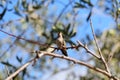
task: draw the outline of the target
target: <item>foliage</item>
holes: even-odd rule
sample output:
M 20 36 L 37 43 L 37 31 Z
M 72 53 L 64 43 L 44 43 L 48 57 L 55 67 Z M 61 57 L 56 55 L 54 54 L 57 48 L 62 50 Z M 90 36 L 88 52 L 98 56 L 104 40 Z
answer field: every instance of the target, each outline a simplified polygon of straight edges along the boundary
M 4 79 L 4 77 L 8 76 L 18 69 L 19 67 L 28 61 L 32 58 L 34 58 L 36 54 L 29 53 L 35 50 L 40 50 L 49 51 L 54 50 L 49 47 L 54 46 L 55 46 L 55 42 L 57 38 L 57 34 L 58 32 L 62 32 L 65 40 L 67 44 L 67 46 L 72 46 L 78 44 L 74 40 L 74 38 L 79 37 L 79 33 L 78 30 L 80 25 L 82 25 L 80 21 L 84 22 L 84 18 L 83 20 L 79 19 L 79 16 L 81 16 L 80 10 L 84 10 L 88 11 L 87 17 L 86 15 L 85 17 L 85 22 L 88 22 L 88 24 L 90 19 L 93 14 L 92 10 L 94 7 L 98 7 L 98 9 L 103 9 L 105 13 L 106 14 L 111 16 L 111 18 L 115 20 L 115 27 L 109 30 L 104 31 L 103 33 L 99 34 L 96 33 L 101 50 L 104 56 L 110 67 L 112 74 L 118 77 L 120 77 L 119 72 L 120 74 L 120 68 L 119 70 L 120 65 L 116 66 L 114 65 L 119 64 L 120 64 L 119 60 L 120 58 L 120 45 L 119 47 L 120 41 L 119 37 L 120 35 L 120 29 L 119 18 L 120 16 L 119 11 L 120 13 L 119 2 L 116 0 L 111 1 L 109 0 L 98 0 L 95 5 L 92 1 L 93 0 L 68 0 L 64 1 L 56 0 L 16 0 L 15 2 L 12 0 L 1 0 L 0 3 L 0 9 L 1 7 L 2 11 L 0 14 L 0 33 L 2 36 L 0 44 L 0 62 L 3 67 L 7 66 L 9 74 L 4 73 L 6 74 L 3 78 L 0 74 L 0 79 Z M 62 71 L 61 67 L 60 62 L 67 67 L 66 71 L 68 70 L 67 69 L 71 68 L 71 62 L 64 62 L 66 61 L 60 59 L 56 60 L 57 59 L 51 59 L 51 57 L 46 56 L 39 59 L 35 64 L 28 67 L 15 77 L 15 80 L 37 79 L 37 76 L 33 73 L 38 73 L 40 77 L 44 76 L 45 73 L 47 73 L 51 72 L 51 76 L 52 76 Z M 88 59 L 83 59 L 83 61 L 88 60 L 88 63 L 93 62 L 96 68 L 97 67 L 104 69 L 104 66 L 100 64 L 101 62 L 92 57 L 91 56 L 86 54 L 85 50 L 84 50 L 80 48 L 79 49 L 73 50 L 68 50 L 69 53 L 72 52 L 73 55 L 68 54 L 73 57 L 78 58 L 82 61 L 81 57 L 83 53 L 84 55 L 83 56 L 87 55 Z M 104 76 L 88 69 L 87 74 L 79 78 L 82 80 L 94 80 L 98 79 L 100 80 L 104 80 L 108 79 L 108 78 Z M 94 50 L 97 54 L 97 50 L 95 47 L 93 40 L 90 36 L 84 33 L 82 34 L 86 37 L 84 38 L 78 38 L 85 44 L 90 48 Z M 73 78 L 74 79 L 79 77 L 75 77 L 76 75 L 73 70 L 71 74 Z M 66 79 L 71 79 L 71 76 L 68 75 Z M 4 71 L 7 72 L 6 68 L 3 68 Z M 81 49 L 82 53 L 81 55 L 80 53 L 79 55 Z

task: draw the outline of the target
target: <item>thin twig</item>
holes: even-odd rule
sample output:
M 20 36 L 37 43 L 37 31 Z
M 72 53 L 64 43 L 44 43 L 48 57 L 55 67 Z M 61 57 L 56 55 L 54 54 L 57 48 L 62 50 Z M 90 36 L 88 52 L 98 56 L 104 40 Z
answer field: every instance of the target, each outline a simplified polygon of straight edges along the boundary
M 106 70 L 107 70 L 108 73 L 110 73 L 110 72 L 107 62 L 106 62 L 104 57 L 103 56 L 101 51 L 98 45 L 97 40 L 93 27 L 91 19 L 90 20 L 90 25 L 94 39 L 96 46 L 98 50 L 98 52 L 102 61 L 104 65 Z
M 71 1 L 66 5 L 65 6 L 62 10 L 59 15 L 55 21 L 56 22 L 52 25 L 56 25 L 60 18 L 64 12 L 68 7 L 68 6 L 75 0 Z
M 5 66 L 7 72 L 7 76 L 11 75 L 10 74 L 10 72 L 7 66 Z M 12 80 L 11 78 L 10 80 Z
M 2 54 L 1 56 L 0 54 L 0 58 L 2 58 L 13 46 L 18 40 L 18 38 L 16 38 L 12 44 L 10 44 L 10 45 Z M 26 30 L 24 30 L 18 37 L 20 37 L 24 34 Z
M 110 64 L 110 62 L 115 54 L 115 51 L 118 51 L 116 50 L 120 48 L 120 43 L 118 43 L 114 45 L 109 54 L 108 57 L 107 63 Z
M 80 47 L 82 47 L 89 53 L 98 59 L 100 59 L 100 57 L 96 55 L 96 54 L 89 50 L 87 46 L 83 45 L 80 41 L 76 41 L 79 43 Z
M 2 32 L 12 37 L 16 37 L 15 38 L 23 40 L 33 44 L 35 44 L 43 46 L 49 46 L 46 44 L 42 44 L 37 41 L 32 40 L 28 40 L 19 36 L 17 36 L 13 34 L 6 32 L 0 29 L 0 32 Z

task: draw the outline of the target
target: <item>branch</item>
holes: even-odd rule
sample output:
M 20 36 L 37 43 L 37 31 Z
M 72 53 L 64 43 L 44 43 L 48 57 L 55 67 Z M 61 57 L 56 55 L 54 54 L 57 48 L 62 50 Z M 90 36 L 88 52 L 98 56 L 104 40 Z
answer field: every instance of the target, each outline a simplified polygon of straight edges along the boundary
M 65 6 L 60 13 L 55 21 L 53 25 L 57 26 L 56 25 L 57 23 L 64 12 L 74 0 L 72 1 L 71 1 L 66 5 Z
M 1 56 L 0 54 L 0 58 L 2 58 L 13 46 L 17 41 L 18 39 L 17 37 L 11 45 L 10 43 L 10 45 L 2 54 Z M 26 31 L 25 29 L 18 37 L 21 37 Z
M 57 58 L 61 58 L 66 60 L 71 61 L 77 64 L 83 65 L 93 70 L 103 74 L 107 76 L 108 78 L 116 80 L 120 80 L 119 79 L 113 76 L 110 75 L 112 74 L 110 74 L 104 70 L 101 69 L 93 66 L 81 61 L 77 60 L 76 59 L 65 56 L 53 53 L 44 51 L 36 51 L 32 53 L 36 53 L 37 55 L 37 57 L 36 57 L 25 64 L 21 67 L 15 72 L 5 79 L 5 80 L 9 80 L 16 76 L 16 75 L 22 71 L 33 62 L 36 60 L 37 60 L 43 56 L 47 55 L 50 56 Z
M 11 34 L 0 29 L 0 32 L 2 32 L 8 35 L 16 38 L 19 39 L 26 41 L 30 43 L 31 43 L 43 46 L 47 46 L 47 44 L 42 44 L 37 41 L 29 40 L 26 39 L 19 36 L 13 35 L 15 34 Z
M 81 47 L 82 47 L 89 53 L 98 59 L 100 59 L 100 57 L 96 55 L 96 54 L 89 50 L 87 46 L 83 45 L 79 40 L 78 42 Z
M 98 45 L 97 40 L 93 27 L 91 19 L 90 20 L 90 25 L 94 39 L 96 46 L 98 50 L 98 52 L 102 61 L 104 65 L 106 70 L 107 70 L 108 73 L 110 73 L 110 72 L 107 62 L 106 62 L 104 57 L 103 56 L 101 51 Z
M 75 62 L 73 63 L 83 65 L 97 72 L 102 73 L 102 74 L 107 76 L 109 78 L 115 80 L 119 80 L 119 79 L 113 76 L 110 76 L 112 75 L 108 72 L 99 68 L 98 68 L 86 63 L 73 58 L 61 55 L 49 52 L 45 51 L 37 51 L 38 57 L 41 57 L 41 53 L 42 54 L 54 57 L 55 58 L 60 58 L 70 61 Z
M 28 66 L 32 63 L 38 59 L 36 56 L 35 58 L 31 60 L 22 66 L 15 72 L 5 79 L 6 80 L 10 80 L 16 76 L 18 74 L 26 68 L 28 67 L 26 66 Z M 44 54 L 39 54 L 39 58 L 42 57 L 43 55 Z
M 9 80 L 13 78 L 19 73 L 24 70 L 27 66 L 31 64 L 34 60 L 32 60 L 28 62 L 21 67 L 15 72 L 5 79 L 5 80 Z
M 67 49 L 78 49 L 80 47 L 84 48 L 86 51 L 98 59 L 100 59 L 100 57 L 96 55 L 96 54 L 89 50 L 87 46 L 83 44 L 79 41 L 77 41 L 78 43 L 78 45 L 74 45 L 69 47 L 64 47 Z M 56 47 L 50 47 L 53 48 L 56 50 L 60 50 L 60 48 Z M 53 51 L 52 50 L 52 52 L 53 52 Z
M 108 56 L 108 60 L 107 62 L 109 65 L 112 59 L 115 54 L 115 51 L 118 51 L 116 50 L 120 48 L 120 43 L 116 43 L 118 44 L 114 45 L 110 52 Z

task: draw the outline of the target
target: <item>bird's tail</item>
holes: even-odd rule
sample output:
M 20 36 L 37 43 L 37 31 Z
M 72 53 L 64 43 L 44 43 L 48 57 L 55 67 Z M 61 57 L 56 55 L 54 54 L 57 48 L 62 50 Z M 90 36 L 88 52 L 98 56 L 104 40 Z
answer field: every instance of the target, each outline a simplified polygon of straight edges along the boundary
M 67 54 L 67 51 L 63 49 L 61 49 L 61 51 L 65 56 L 69 56 Z

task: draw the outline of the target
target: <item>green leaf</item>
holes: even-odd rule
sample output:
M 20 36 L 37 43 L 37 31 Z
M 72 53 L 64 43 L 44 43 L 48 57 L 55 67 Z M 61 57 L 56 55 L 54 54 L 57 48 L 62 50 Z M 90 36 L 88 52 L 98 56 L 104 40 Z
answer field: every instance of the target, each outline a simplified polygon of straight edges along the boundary
M 73 37 L 76 35 L 76 32 L 72 32 L 74 33 L 70 36 Z
M 92 7 L 93 6 L 91 2 L 89 1 L 91 0 L 80 0 L 83 2 L 87 4 Z
M 91 10 L 86 20 L 89 21 L 90 18 L 92 14 L 92 12 Z
M 3 64 L 7 66 L 13 67 L 15 69 L 17 68 L 8 62 L 0 62 Z
M 76 2 L 74 8 L 88 8 L 86 6 L 80 3 Z
M 6 12 L 7 8 L 7 7 L 6 7 L 0 15 L 0 21 L 4 16 Z
M 19 58 L 17 55 L 16 58 L 18 61 L 19 62 L 21 63 L 22 62 L 22 58 Z
M 69 30 L 71 25 L 71 24 L 68 24 L 67 29 L 66 27 L 68 33 Z
M 38 9 L 42 7 L 40 5 L 38 6 L 33 6 L 34 9 Z

